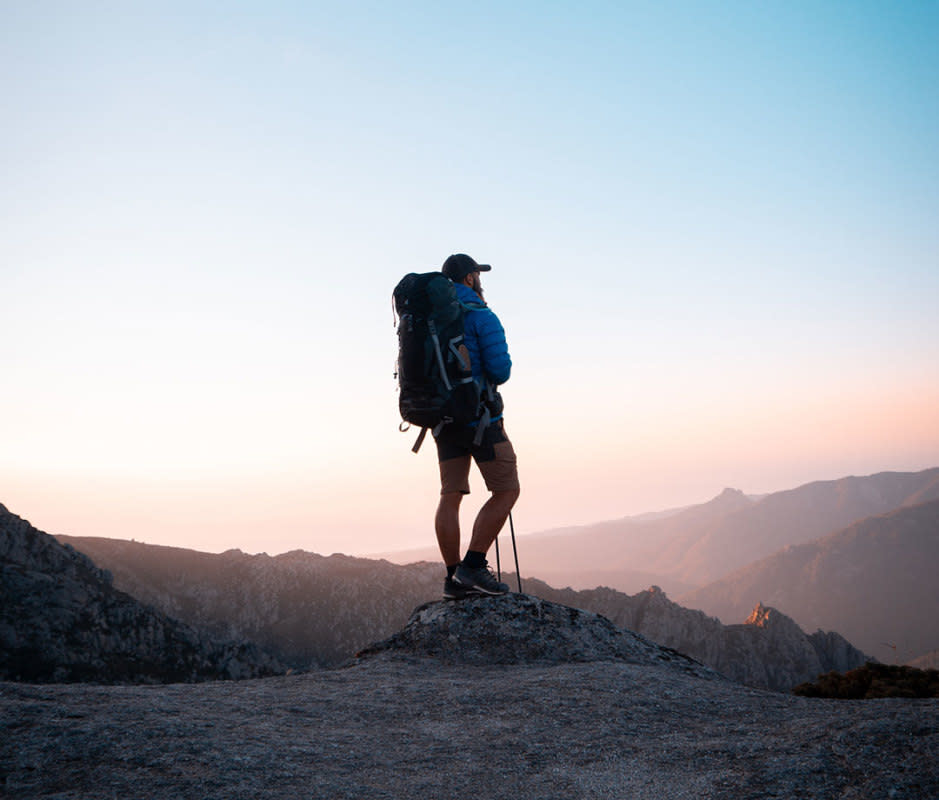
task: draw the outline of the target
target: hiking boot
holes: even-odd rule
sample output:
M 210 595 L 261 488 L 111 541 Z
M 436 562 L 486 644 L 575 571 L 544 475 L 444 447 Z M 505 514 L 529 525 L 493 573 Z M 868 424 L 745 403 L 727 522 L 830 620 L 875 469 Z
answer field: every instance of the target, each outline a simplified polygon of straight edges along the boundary
M 480 593 L 488 595 L 501 595 L 509 592 L 509 586 L 498 581 L 488 564 L 478 568 L 469 568 L 461 563 L 456 570 L 453 581 L 468 589 L 474 589 Z
M 459 600 L 469 596 L 479 596 L 480 592 L 474 588 L 466 586 L 455 581 L 454 579 L 447 577 L 444 584 L 443 597 L 446 600 Z

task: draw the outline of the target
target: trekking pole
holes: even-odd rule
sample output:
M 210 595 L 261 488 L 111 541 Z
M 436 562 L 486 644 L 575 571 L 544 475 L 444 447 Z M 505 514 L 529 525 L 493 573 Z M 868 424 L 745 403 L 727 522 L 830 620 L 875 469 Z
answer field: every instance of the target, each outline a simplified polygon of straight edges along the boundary
M 513 519 L 510 510 L 509 515 L 510 528 L 514 557 L 516 570 L 518 585 L 518 590 L 521 595 L 522 591 L 522 587 L 519 567 Z
M 501 567 L 499 546 L 498 541 L 498 537 L 496 537 L 495 542 L 495 547 L 497 567 L 497 580 L 501 583 Z

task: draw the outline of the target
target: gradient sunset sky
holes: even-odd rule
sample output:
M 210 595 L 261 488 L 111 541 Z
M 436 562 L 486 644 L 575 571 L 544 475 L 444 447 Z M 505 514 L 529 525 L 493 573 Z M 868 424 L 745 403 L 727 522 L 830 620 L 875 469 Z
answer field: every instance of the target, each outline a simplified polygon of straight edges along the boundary
M 939 2 L 496 3 L 0 2 L 0 159 L 0 502 L 47 532 L 115 537 L 208 550 L 365 554 L 430 544 L 438 487 L 433 446 L 411 454 L 414 433 L 398 433 L 392 288 L 405 272 L 437 270 L 448 253 L 466 252 L 494 267 L 483 279 L 488 301 L 505 325 L 515 370 L 503 391 L 524 489 L 514 516 L 519 534 L 705 501 L 729 485 L 754 494 L 855 474 L 939 466 Z M 475 471 L 465 522 L 485 491 Z

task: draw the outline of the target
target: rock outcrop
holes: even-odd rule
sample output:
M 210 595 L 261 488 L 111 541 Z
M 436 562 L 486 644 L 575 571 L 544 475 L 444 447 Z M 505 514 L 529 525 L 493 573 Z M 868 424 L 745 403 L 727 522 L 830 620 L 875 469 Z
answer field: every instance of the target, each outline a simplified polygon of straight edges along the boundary
M 674 650 L 660 646 L 631 631 L 621 629 L 602 616 L 523 594 L 509 594 L 496 597 L 470 597 L 458 602 L 438 601 L 425 604 L 416 609 L 403 629 L 384 641 L 374 644 L 357 654 L 357 660 L 383 653 L 399 657 L 429 657 L 443 663 L 476 665 L 551 664 L 611 661 L 660 666 L 672 666 L 702 677 L 718 677 L 714 672 L 698 662 Z
M 160 682 L 247 678 L 277 674 L 285 669 L 273 658 L 252 644 L 211 641 L 185 625 L 141 603 L 113 587 L 110 574 L 100 569 L 86 556 L 39 531 L 0 504 L 0 679 L 25 681 Z
M 787 690 L 808 679 L 834 669 L 854 668 L 870 659 L 852 647 L 836 633 L 820 633 L 819 639 L 826 647 L 820 652 L 812 638 L 804 633 L 793 620 L 775 609 L 758 604 L 744 624 L 725 626 L 724 631 L 724 646 L 715 668 L 736 679 L 745 674 L 750 685 Z M 843 657 L 839 660 L 822 660 L 829 654 Z

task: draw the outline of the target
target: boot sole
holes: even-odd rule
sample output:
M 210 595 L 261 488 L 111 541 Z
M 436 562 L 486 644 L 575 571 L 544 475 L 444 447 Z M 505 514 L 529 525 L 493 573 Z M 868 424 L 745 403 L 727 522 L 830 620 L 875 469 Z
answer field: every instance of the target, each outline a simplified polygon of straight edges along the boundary
M 474 584 L 468 585 L 462 584 L 460 585 L 466 586 L 467 591 L 488 596 L 500 596 L 509 592 L 504 591 L 495 591 L 489 590 L 481 586 Z

